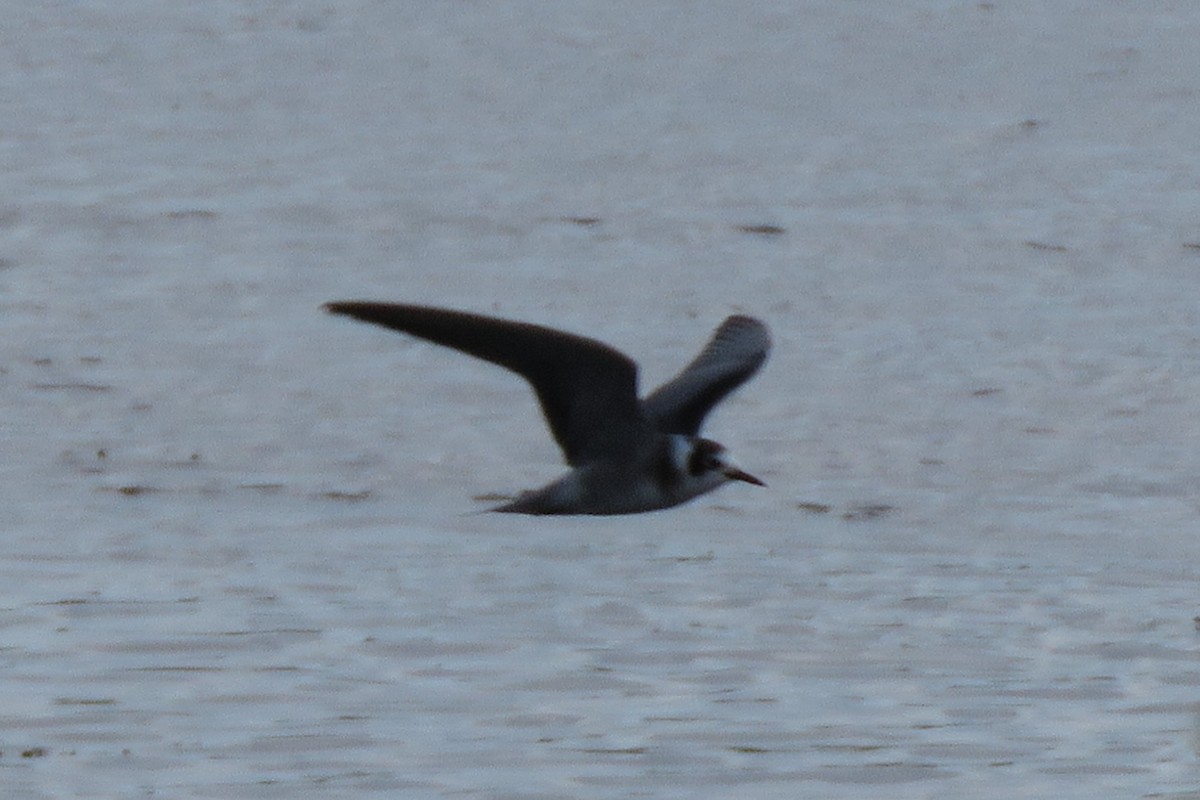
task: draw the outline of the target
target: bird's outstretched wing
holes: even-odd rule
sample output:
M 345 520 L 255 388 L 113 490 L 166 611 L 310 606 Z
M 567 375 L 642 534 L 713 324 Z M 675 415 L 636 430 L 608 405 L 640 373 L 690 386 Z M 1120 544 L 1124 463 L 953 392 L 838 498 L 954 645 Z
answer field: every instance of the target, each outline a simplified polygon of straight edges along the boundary
M 325 310 L 400 331 L 466 353 L 504 367 L 523 376 L 534 388 L 547 422 L 569 465 L 575 466 L 594 460 L 630 458 L 648 424 L 637 401 L 637 365 L 624 354 L 598 341 L 541 326 L 457 311 L 412 305 L 357 301 L 326 303 Z
M 675 377 L 645 398 L 642 405 L 643 411 L 659 431 L 696 436 L 705 418 L 715 406 L 731 392 L 752 377 L 764 362 L 770 349 L 770 339 L 766 325 L 754 318 L 739 315 L 729 317 L 720 325 L 699 355 Z

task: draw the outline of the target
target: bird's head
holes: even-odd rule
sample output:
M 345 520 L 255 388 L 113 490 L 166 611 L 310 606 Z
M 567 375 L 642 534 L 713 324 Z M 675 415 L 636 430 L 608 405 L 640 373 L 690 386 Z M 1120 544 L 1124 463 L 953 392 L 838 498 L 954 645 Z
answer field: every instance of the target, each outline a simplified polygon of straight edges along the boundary
M 739 468 L 730 458 L 724 446 L 711 440 L 703 438 L 690 438 L 686 452 L 686 462 L 681 465 L 692 479 L 699 482 L 710 483 L 715 486 L 728 481 L 740 481 L 760 486 L 766 485 L 763 481 Z

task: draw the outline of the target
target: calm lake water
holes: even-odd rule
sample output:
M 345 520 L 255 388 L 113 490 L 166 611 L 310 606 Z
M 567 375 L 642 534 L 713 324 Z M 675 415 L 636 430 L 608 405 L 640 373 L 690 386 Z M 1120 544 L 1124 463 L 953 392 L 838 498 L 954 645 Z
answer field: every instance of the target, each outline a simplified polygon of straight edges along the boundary
M 0 778 L 5 798 L 293 797 L 666 798 L 1200 798 L 1199 381 L 1195 70 L 1197 11 L 1115 3 L 713 4 L 511 6 L 217 3 L 148 12 L 98 0 L 13 12 L 0 36 L 4 117 L 0 203 Z M 539 486 L 562 470 L 527 387 L 492 366 L 320 313 L 322 301 L 359 297 L 455 306 L 563 327 L 599 337 L 639 359 L 647 389 L 686 363 L 727 313 L 755 313 L 771 326 L 776 346 L 764 372 L 716 413 L 707 429 L 770 487 L 733 486 L 671 512 L 612 519 L 536 519 L 484 514 L 486 495 Z

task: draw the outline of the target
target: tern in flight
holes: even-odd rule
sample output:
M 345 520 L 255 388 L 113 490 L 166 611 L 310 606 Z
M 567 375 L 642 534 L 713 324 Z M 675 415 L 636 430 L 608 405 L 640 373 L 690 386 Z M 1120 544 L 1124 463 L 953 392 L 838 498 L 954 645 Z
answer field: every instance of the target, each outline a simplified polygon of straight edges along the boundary
M 529 491 L 493 511 L 532 514 L 626 514 L 673 507 L 734 480 L 764 486 L 762 481 L 734 465 L 722 445 L 698 435 L 704 419 L 719 402 L 754 375 L 766 359 L 771 343 L 764 323 L 748 316 L 730 316 L 720 325 L 698 356 L 671 380 L 640 400 L 637 393 L 637 365 L 628 356 L 597 340 L 533 324 L 432 307 L 364 301 L 326 303 L 326 311 L 397 330 L 502 366 L 524 377 L 533 387 L 550 430 L 572 469 L 541 489 Z

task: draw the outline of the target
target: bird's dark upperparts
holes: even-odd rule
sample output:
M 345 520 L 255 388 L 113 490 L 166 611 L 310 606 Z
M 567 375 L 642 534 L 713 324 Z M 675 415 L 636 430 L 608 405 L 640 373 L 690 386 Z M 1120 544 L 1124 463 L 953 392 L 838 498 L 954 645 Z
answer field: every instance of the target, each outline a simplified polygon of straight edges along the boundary
M 364 301 L 342 301 L 325 304 L 326 311 L 390 328 L 457 350 L 504 367 L 524 377 L 534 389 L 547 423 L 571 470 L 545 487 L 528 492 L 494 511 L 534 514 L 614 514 L 644 512 L 674 506 L 735 480 L 764 486 L 763 482 L 734 465 L 721 445 L 698 435 L 704 419 L 717 404 L 756 373 L 767 357 L 771 344 L 766 326 L 756 318 L 732 315 L 721 324 L 698 356 L 671 380 L 640 400 L 637 393 L 637 366 L 628 356 L 596 340 L 533 324 L 432 307 Z

